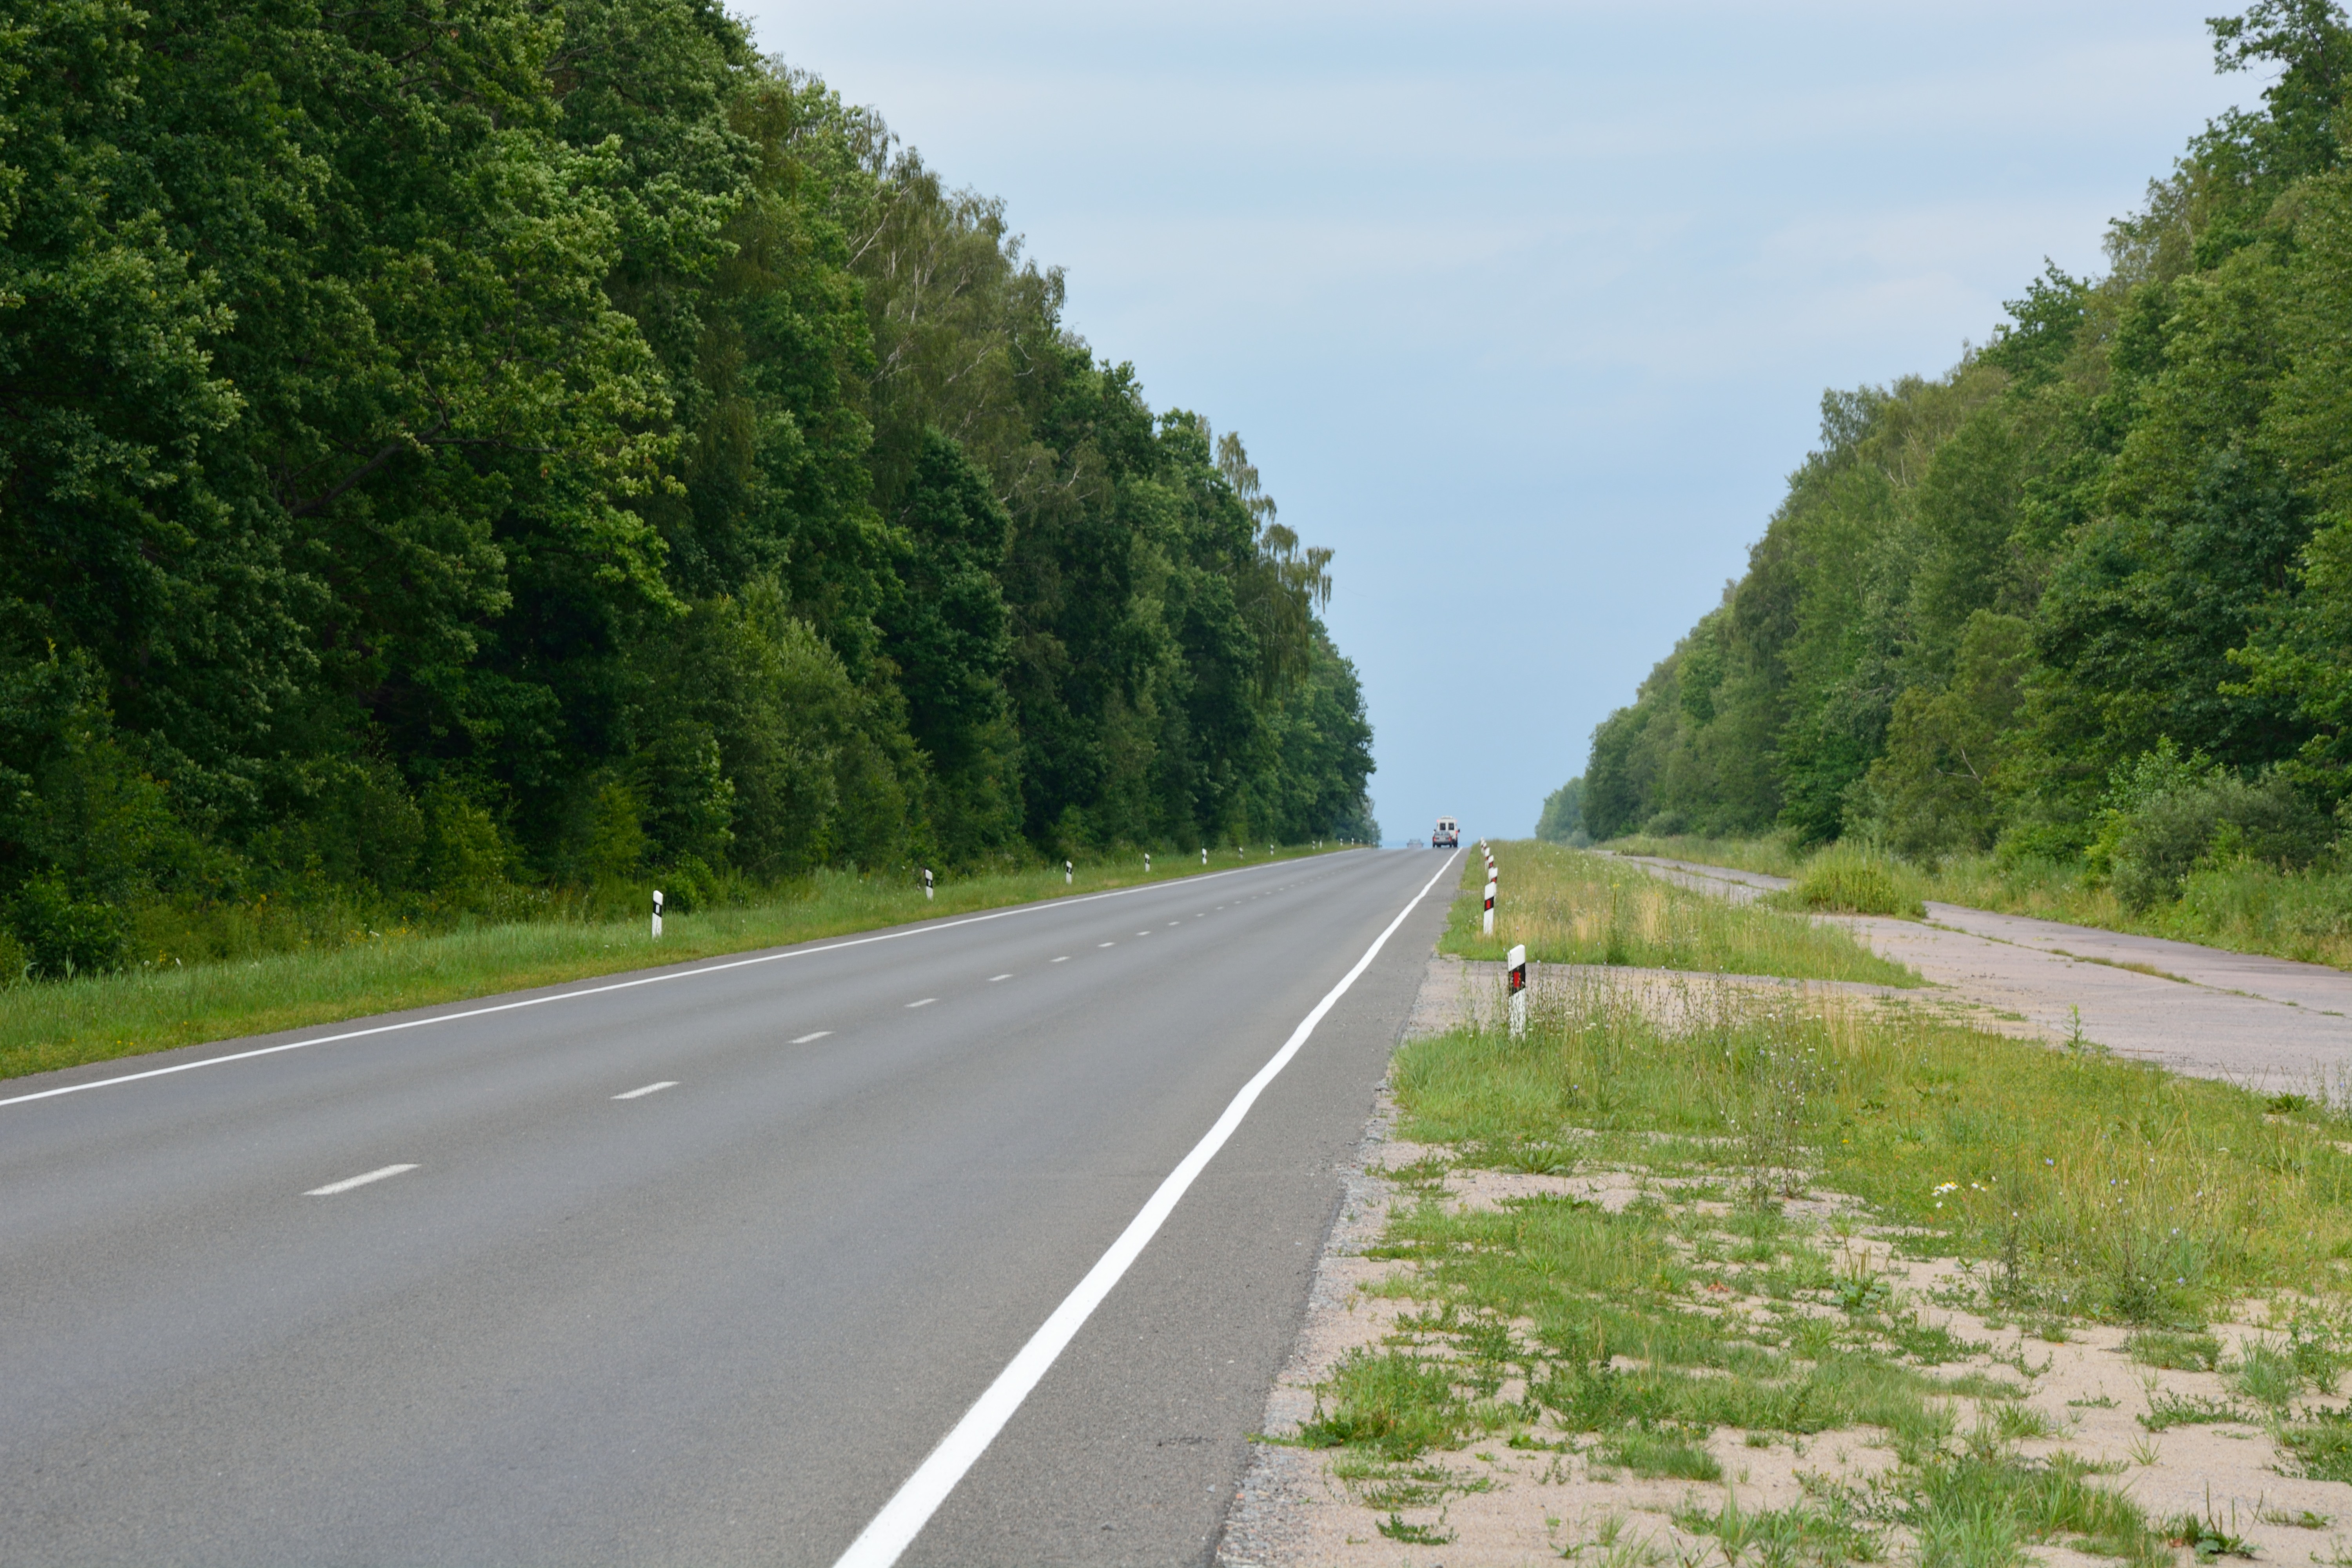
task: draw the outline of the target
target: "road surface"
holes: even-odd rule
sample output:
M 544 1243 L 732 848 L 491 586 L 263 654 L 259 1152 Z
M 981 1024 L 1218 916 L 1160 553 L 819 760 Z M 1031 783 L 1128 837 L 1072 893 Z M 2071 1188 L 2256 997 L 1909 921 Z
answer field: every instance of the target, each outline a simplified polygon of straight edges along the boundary
M 827 1563 L 835 1561 L 1081 1279 L 1249 1080 L 1451 857 L 1360 851 L 789 950 L 767 962 L 722 961 L 527 994 L 524 1007 L 425 1009 L 430 1025 L 215 1062 L 281 1040 L 234 1042 L 0 1085 L 0 1563 Z M 1338 1186 L 1453 889 L 1446 877 L 1404 919 L 907 1551 L 908 1564 L 1204 1562 L 1298 1315 Z M 125 1082 L 124 1075 L 188 1061 L 215 1064 Z

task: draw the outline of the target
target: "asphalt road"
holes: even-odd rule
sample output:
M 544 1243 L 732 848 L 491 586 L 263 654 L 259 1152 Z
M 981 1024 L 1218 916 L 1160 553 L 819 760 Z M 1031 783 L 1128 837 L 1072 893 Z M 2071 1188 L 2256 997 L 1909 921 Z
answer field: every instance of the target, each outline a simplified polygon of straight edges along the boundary
M 0 1106 L 0 1563 L 830 1563 L 1104 1252 L 1242 1087 L 1447 858 L 1433 853 L 1356 852 L 1062 903 L 735 968 L 688 966 L 676 979 Z M 1339 1183 L 1452 890 L 1435 888 L 1332 1011 L 906 1554 L 908 1564 L 1202 1563 L 1297 1324 Z M 0 1084 L 0 1100 L 152 1066 L 136 1061 Z

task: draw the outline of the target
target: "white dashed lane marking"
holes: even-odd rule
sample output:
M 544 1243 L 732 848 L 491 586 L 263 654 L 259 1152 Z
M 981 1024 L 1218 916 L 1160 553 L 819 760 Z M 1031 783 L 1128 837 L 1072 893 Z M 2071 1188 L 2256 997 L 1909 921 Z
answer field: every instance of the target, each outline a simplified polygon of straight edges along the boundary
M 828 1030 L 817 1030 L 794 1038 L 790 1042 L 794 1045 L 805 1045 L 832 1035 L 835 1032 Z
M 677 1080 L 664 1080 L 644 1086 L 612 1097 L 614 1100 L 629 1100 L 650 1095 L 678 1085 Z
M 370 1184 L 417 1169 L 415 1163 L 399 1163 L 386 1166 L 308 1191 L 303 1194 L 317 1196 L 334 1195 Z

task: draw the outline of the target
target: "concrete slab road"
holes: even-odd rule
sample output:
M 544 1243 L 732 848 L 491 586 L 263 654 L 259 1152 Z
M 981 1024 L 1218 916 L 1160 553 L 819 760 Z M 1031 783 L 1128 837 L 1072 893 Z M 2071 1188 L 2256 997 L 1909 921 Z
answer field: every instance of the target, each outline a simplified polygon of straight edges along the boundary
M 1339 1179 L 1444 915 L 1450 881 L 1412 903 L 1451 857 L 1358 851 L 563 989 L 541 1002 L 232 1060 L 231 1044 L 176 1058 L 214 1064 L 157 1077 L 141 1061 L 0 1084 L 0 1560 L 11 1563 L 831 1563 L 858 1538 L 1384 929 L 1394 932 L 1241 1120 L 1117 1282 L 904 1549 L 908 1564 L 1203 1563 L 1300 1310 Z

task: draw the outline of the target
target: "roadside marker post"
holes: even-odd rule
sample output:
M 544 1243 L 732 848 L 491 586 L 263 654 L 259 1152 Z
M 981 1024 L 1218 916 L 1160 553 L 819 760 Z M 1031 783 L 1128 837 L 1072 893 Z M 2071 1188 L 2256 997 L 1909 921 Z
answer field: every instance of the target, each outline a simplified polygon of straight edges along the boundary
M 1201 863 L 1205 868 L 1209 863 L 1209 853 L 1203 846 L 1201 850 Z
M 1495 931 L 1495 907 L 1496 892 L 1496 884 L 1490 875 L 1489 880 L 1486 883 L 1484 898 L 1484 934 L 1490 937 Z
M 664 897 L 662 890 L 657 889 L 653 890 L 650 929 L 652 940 L 657 940 L 662 936 Z
M 931 869 L 926 866 L 923 871 L 923 883 L 927 902 L 934 899 L 934 877 Z
M 1066 881 L 1066 886 L 1072 884 L 1074 878 L 1074 869 L 1073 863 L 1066 858 L 1065 863 Z
M 1151 872 L 1150 853 L 1147 850 L 1143 856 L 1146 872 L 1149 877 Z
M 1515 1039 L 1524 1037 L 1527 1026 L 1527 957 L 1524 943 L 1512 946 L 1507 956 L 1508 1026 L 1510 1037 Z

